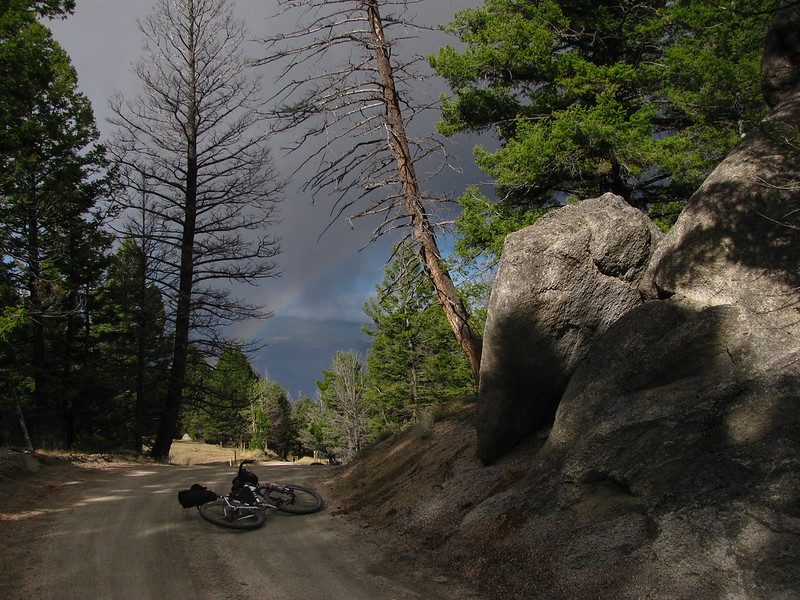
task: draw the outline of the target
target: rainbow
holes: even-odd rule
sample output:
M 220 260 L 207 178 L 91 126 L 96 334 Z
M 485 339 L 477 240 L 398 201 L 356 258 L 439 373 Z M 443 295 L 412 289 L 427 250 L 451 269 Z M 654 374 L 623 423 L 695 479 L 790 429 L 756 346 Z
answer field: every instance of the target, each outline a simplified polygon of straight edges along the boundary
M 311 293 L 318 293 L 326 288 L 325 280 L 339 273 L 357 276 L 359 268 L 347 268 L 348 263 L 354 263 L 354 256 L 350 253 L 344 251 L 343 256 L 332 257 L 325 263 L 321 260 L 313 260 L 313 267 L 305 268 L 300 281 L 283 283 L 282 279 L 269 280 L 249 294 L 252 303 L 263 304 L 275 317 L 304 317 L 303 297 Z M 348 309 L 359 313 L 368 296 L 374 292 L 374 284 L 381 276 L 380 270 L 385 259 L 381 256 L 367 257 L 360 259 L 374 265 L 374 270 L 364 270 L 373 276 L 354 279 L 352 295 L 352 302 L 346 299 L 331 297 L 333 306 L 338 299 L 341 305 L 348 304 Z M 232 336 L 247 343 L 259 343 L 268 336 L 271 318 L 250 320 L 237 324 L 232 330 Z M 341 320 L 348 320 L 345 316 Z

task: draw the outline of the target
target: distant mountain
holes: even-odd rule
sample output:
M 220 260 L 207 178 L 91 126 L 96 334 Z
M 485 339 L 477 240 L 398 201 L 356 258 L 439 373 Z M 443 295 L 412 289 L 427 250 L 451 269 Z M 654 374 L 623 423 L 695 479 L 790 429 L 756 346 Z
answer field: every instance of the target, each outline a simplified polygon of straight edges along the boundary
M 251 358 L 252 363 L 262 374 L 283 387 L 291 396 L 292 400 L 296 400 L 300 392 L 311 398 L 316 394 L 316 381 L 322 379 L 322 371 L 330 369 L 332 359 L 337 352 L 354 350 L 363 356 L 371 344 L 370 337 L 361 331 L 362 323 L 340 320 L 314 320 L 297 317 L 275 316 L 267 321 L 259 342 L 266 345 Z

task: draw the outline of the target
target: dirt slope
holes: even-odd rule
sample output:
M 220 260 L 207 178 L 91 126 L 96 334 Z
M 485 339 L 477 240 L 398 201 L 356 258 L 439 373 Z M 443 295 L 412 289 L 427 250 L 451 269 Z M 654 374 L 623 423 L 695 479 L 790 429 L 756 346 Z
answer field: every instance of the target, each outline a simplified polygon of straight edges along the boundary
M 335 500 L 334 510 L 368 526 L 369 536 L 397 558 L 464 585 L 480 598 L 503 597 L 503 582 L 497 575 L 497 561 L 509 563 L 513 557 L 491 555 L 492 540 L 488 539 L 479 547 L 472 545 L 467 537 L 456 535 L 459 526 L 466 515 L 484 500 L 509 488 L 527 473 L 533 457 L 545 438 L 529 440 L 491 466 L 483 466 L 476 457 L 475 407 L 471 405 L 457 414 L 435 423 L 429 432 L 413 428 L 372 446 L 341 470 L 330 482 L 331 497 Z M 498 514 L 491 538 L 514 536 L 519 516 L 512 514 Z

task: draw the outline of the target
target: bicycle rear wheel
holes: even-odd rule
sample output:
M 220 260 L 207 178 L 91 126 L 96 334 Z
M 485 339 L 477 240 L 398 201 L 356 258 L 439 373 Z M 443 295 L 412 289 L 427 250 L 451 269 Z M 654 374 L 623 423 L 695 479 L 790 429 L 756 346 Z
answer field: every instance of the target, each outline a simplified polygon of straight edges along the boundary
M 274 506 L 279 511 L 294 514 L 308 514 L 316 512 L 322 509 L 323 505 L 323 499 L 316 491 L 299 485 L 285 484 L 287 485 L 277 485 L 272 488 L 265 486 L 258 488 L 257 492 L 263 496 L 265 500 Z
M 242 505 L 236 502 L 232 502 L 232 506 L 222 499 L 219 499 L 199 506 L 199 510 L 201 517 L 213 524 L 230 529 L 241 530 L 252 530 L 260 527 L 266 522 L 266 516 L 264 511 Z

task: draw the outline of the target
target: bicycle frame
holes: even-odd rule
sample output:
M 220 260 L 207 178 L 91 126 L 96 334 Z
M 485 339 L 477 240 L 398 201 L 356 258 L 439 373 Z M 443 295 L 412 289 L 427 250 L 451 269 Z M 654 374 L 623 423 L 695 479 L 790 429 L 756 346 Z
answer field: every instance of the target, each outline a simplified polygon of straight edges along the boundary
M 291 484 L 287 485 L 270 482 L 259 484 L 257 476 L 243 467 L 251 461 L 243 461 L 240 465 L 237 477 L 233 480 L 231 492 L 218 496 L 216 500 L 197 506 L 201 516 L 215 525 L 241 530 L 255 529 L 263 525 L 268 515 L 274 510 L 282 513 L 299 514 L 309 514 L 321 510 L 324 503 L 322 497 L 314 490 L 298 485 Z
M 278 509 L 277 507 L 265 499 L 262 495 L 257 492 L 257 488 L 250 486 L 246 486 L 252 491 L 255 498 L 255 504 L 250 504 L 230 499 L 230 494 L 226 494 L 219 497 L 224 500 L 227 506 L 239 510 L 261 510 L 265 511 Z M 265 486 L 260 486 L 261 488 Z

